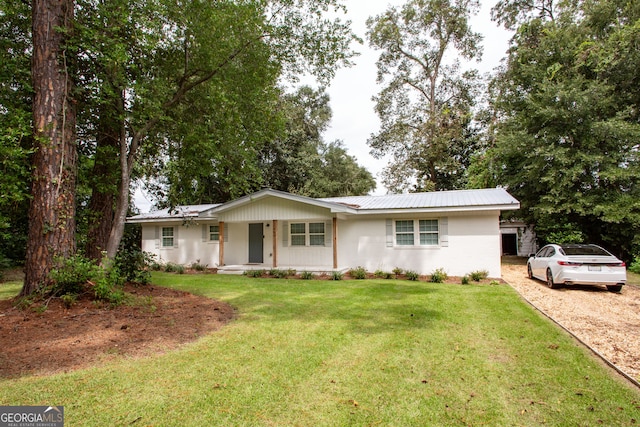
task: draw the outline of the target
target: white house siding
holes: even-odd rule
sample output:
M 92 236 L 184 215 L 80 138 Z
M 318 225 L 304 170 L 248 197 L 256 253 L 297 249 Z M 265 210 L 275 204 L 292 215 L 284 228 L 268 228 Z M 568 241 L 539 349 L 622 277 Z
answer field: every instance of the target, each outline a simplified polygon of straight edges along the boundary
M 270 221 L 274 219 L 289 219 L 294 218 L 300 220 L 319 219 L 327 217 L 328 209 L 285 199 L 273 197 L 264 197 L 247 204 L 220 213 L 218 217 L 219 221 L 230 222 L 253 222 Z
M 179 222 L 173 222 L 169 223 L 161 223 L 150 225 L 143 224 L 142 229 L 142 250 L 150 253 L 156 256 L 157 261 L 161 263 L 174 263 L 188 266 L 194 263 L 198 263 L 212 267 L 217 267 L 219 259 L 219 242 L 204 241 L 202 229 L 203 222 L 193 223 L 186 226 Z M 162 247 L 158 232 L 161 233 L 162 227 L 174 227 L 174 235 L 175 242 L 173 247 L 168 248 Z M 177 230 L 177 237 L 175 234 Z
M 498 221 L 499 211 L 479 213 L 451 214 L 445 217 L 438 215 L 430 215 L 392 216 L 388 219 L 439 219 L 442 228 L 442 219 L 446 217 L 448 241 L 448 246 L 439 245 L 434 247 L 422 246 L 411 247 L 387 246 L 386 231 L 386 218 L 381 217 L 366 219 L 360 217 L 356 220 L 338 221 L 338 250 L 340 261 L 340 267 L 352 267 L 361 266 L 371 272 L 379 269 L 390 272 L 397 267 L 427 275 L 441 267 L 451 276 L 461 276 L 477 270 L 487 270 L 490 277 L 500 277 L 500 237 Z

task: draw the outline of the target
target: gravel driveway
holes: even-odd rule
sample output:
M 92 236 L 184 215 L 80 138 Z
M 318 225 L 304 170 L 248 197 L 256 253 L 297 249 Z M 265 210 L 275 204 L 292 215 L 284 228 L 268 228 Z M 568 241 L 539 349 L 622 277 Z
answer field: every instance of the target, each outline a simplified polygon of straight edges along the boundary
M 502 278 L 532 304 L 578 337 L 630 376 L 640 381 L 640 288 L 633 285 L 624 286 L 621 293 L 609 293 L 604 286 L 565 286 L 551 290 L 541 281 L 528 279 L 525 265 L 516 265 L 502 264 Z

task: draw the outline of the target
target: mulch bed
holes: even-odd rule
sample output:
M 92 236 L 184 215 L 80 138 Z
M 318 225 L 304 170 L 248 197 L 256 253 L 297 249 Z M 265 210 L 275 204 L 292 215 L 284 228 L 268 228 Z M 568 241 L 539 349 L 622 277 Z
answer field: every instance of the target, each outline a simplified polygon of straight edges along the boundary
M 112 307 L 92 301 L 87 297 L 81 298 L 68 309 L 58 298 L 51 299 L 46 307 L 36 305 L 23 309 L 15 308 L 16 300 L 0 300 L 0 377 L 6 378 L 27 375 L 43 375 L 88 367 L 106 359 L 121 356 L 138 357 L 174 349 L 220 328 L 232 320 L 235 315 L 234 309 L 226 303 L 181 291 L 152 285 L 144 286 L 126 285 L 124 291 L 133 295 L 134 304 Z

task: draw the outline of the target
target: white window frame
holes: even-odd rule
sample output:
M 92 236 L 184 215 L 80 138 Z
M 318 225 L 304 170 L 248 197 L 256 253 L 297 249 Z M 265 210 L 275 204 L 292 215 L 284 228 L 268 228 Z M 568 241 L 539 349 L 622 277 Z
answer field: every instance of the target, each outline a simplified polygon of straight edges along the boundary
M 440 247 L 440 236 L 441 232 L 439 219 L 435 218 L 420 218 L 418 219 L 393 219 L 393 241 L 395 247 L 403 248 L 428 247 Z M 436 243 L 423 243 L 423 236 L 436 237 Z M 400 236 L 407 236 L 412 234 L 412 243 L 409 243 L 398 238 Z M 423 229 L 421 226 L 433 225 L 434 221 L 437 229 Z M 411 223 L 411 227 L 405 227 L 407 223 Z M 398 228 L 399 224 L 404 227 L 399 230 Z
M 308 222 L 298 221 L 298 222 L 289 222 L 289 247 L 324 247 L 326 244 L 326 224 L 322 221 L 306 221 Z M 311 225 L 317 225 L 321 223 L 323 232 L 321 233 L 311 231 Z M 304 232 L 293 232 L 293 227 L 300 225 L 304 225 Z M 300 244 L 299 239 L 294 243 L 294 237 L 300 237 L 304 236 L 304 244 Z M 321 244 L 312 242 L 312 237 L 315 237 L 318 242 L 320 241 L 317 237 L 322 237 Z
M 173 248 L 175 245 L 175 237 L 176 239 L 175 227 L 171 226 L 162 226 L 161 229 L 160 233 L 161 247 L 164 248 Z M 169 234 L 165 234 L 165 231 L 169 231 L 170 230 L 171 232 L 169 236 Z M 169 238 L 171 243 L 172 244 L 166 244 L 169 242 Z

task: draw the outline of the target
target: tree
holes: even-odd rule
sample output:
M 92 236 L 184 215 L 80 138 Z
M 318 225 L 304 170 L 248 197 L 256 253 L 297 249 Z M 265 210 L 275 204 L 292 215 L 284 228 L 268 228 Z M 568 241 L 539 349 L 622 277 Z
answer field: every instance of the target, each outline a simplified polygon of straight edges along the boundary
M 299 193 L 311 178 L 312 171 L 320 158 L 319 149 L 322 143 L 322 134 L 327 128 L 331 119 L 332 113 L 329 103 L 329 97 L 322 89 L 315 90 L 308 86 L 304 86 L 297 89 L 294 93 L 282 95 L 278 109 L 283 121 L 283 127 L 281 133 L 271 140 L 265 142 L 260 152 L 260 167 L 263 172 L 264 185 L 277 190 Z
M 75 188 L 76 180 L 75 107 L 71 97 L 74 83 L 70 68 L 73 58 L 73 52 L 68 51 L 65 43 L 73 27 L 74 0 L 55 1 L 45 0 L 32 0 L 32 29 L 33 51 L 31 72 L 33 83 L 33 126 L 35 149 L 33 156 L 32 198 L 29 209 L 29 229 L 25 268 L 25 281 L 20 295 L 30 295 L 49 281 L 48 275 L 57 257 L 68 257 L 75 253 Z
M 368 140 L 375 156 L 390 154 L 394 157 L 391 164 L 384 172 L 384 183 L 392 191 L 412 190 L 416 191 L 450 189 L 462 186 L 459 177 L 463 177 L 469 147 L 475 143 L 470 137 L 471 110 L 478 87 L 478 77 L 475 71 L 461 72 L 458 60 L 448 60 L 446 54 L 454 48 L 463 59 L 479 58 L 481 35 L 471 31 L 468 21 L 470 14 L 478 9 L 478 1 L 470 0 L 440 1 L 410 0 L 401 8 L 391 7 L 383 14 L 367 20 L 369 45 L 383 51 L 378 61 L 378 82 L 382 83 L 389 79 L 377 98 L 375 109 L 381 120 L 381 130 Z
M 31 12 L 28 4 L 22 2 L 0 1 L 0 128 L 2 132 L 0 136 L 0 265 L 5 258 L 15 262 L 24 262 L 28 219 L 30 170 L 29 156 L 32 151 L 31 109 L 32 99 L 30 66 L 31 58 Z
M 198 90 L 217 80 L 222 81 L 236 69 L 235 81 L 241 77 L 249 79 L 251 75 L 242 73 L 238 66 L 254 60 L 263 65 L 265 58 L 280 67 L 284 74 L 293 75 L 302 71 L 309 71 L 325 81 L 332 77 L 335 67 L 347 63 L 352 53 L 348 45 L 354 38 L 347 22 L 325 19 L 323 13 L 330 9 L 343 10 L 336 0 L 308 0 L 299 2 L 275 1 L 228 2 L 197 1 L 177 5 L 169 1 L 153 3 L 159 10 L 141 14 L 140 25 L 134 28 L 140 36 L 129 39 L 130 32 L 110 32 L 117 42 L 106 56 L 102 51 L 95 52 L 100 64 L 106 62 L 114 66 L 119 85 L 105 85 L 117 106 L 118 99 L 127 101 L 119 116 L 119 125 L 108 134 L 119 135 L 118 154 L 120 175 L 108 241 L 104 245 L 108 256 L 113 257 L 119 245 L 129 204 L 129 189 L 134 170 L 141 155 L 160 155 L 164 151 L 155 149 L 154 144 L 163 144 L 175 138 L 170 132 L 178 110 L 192 93 L 211 94 L 207 89 Z M 126 15 L 127 11 L 146 10 L 140 7 L 147 2 L 125 4 L 116 10 Z M 100 10 L 101 2 L 88 1 L 84 10 L 94 13 Z M 126 18 L 121 21 L 130 24 L 140 21 Z M 95 28 L 105 29 L 111 27 L 98 23 Z M 108 215 L 102 214 L 100 220 L 107 220 Z M 101 34 L 90 28 L 89 34 Z M 243 152 L 250 153 L 254 149 L 249 147 Z M 101 83 L 109 80 L 96 78 Z M 253 144 L 245 139 L 242 144 Z M 182 147 L 187 140 L 179 141 Z
M 358 165 L 356 158 L 348 154 L 341 141 L 335 141 L 328 144 L 322 143 L 319 148 L 319 154 L 310 172 L 310 178 L 299 192 L 300 194 L 316 198 L 367 195 L 376 188 L 376 182 L 373 176 L 365 167 Z
M 332 115 L 329 96 L 321 89 L 315 90 L 308 86 L 302 86 L 294 93 L 282 95 L 280 109 L 283 117 L 284 125 L 282 135 L 265 143 L 260 153 L 260 168 L 263 172 L 263 183 L 270 188 L 313 197 L 327 197 L 366 194 L 375 188 L 376 184 L 371 174 L 364 168 L 358 165 L 356 159 L 348 155 L 341 142 L 325 143 L 322 135 L 328 126 Z
M 614 0 L 602 2 L 587 2 L 555 9 L 553 19 L 534 18 L 520 25 L 512 43 L 506 68 L 493 82 L 499 88 L 494 103 L 499 120 L 496 132 L 496 147 L 489 152 L 494 174 L 521 202 L 521 217 L 537 225 L 541 238 L 564 232 L 583 236 L 590 241 L 607 245 L 628 259 L 640 232 L 640 167 L 639 150 L 640 130 L 638 110 L 638 78 L 635 66 L 640 65 L 640 53 L 632 47 L 639 39 L 639 11 L 630 4 Z

